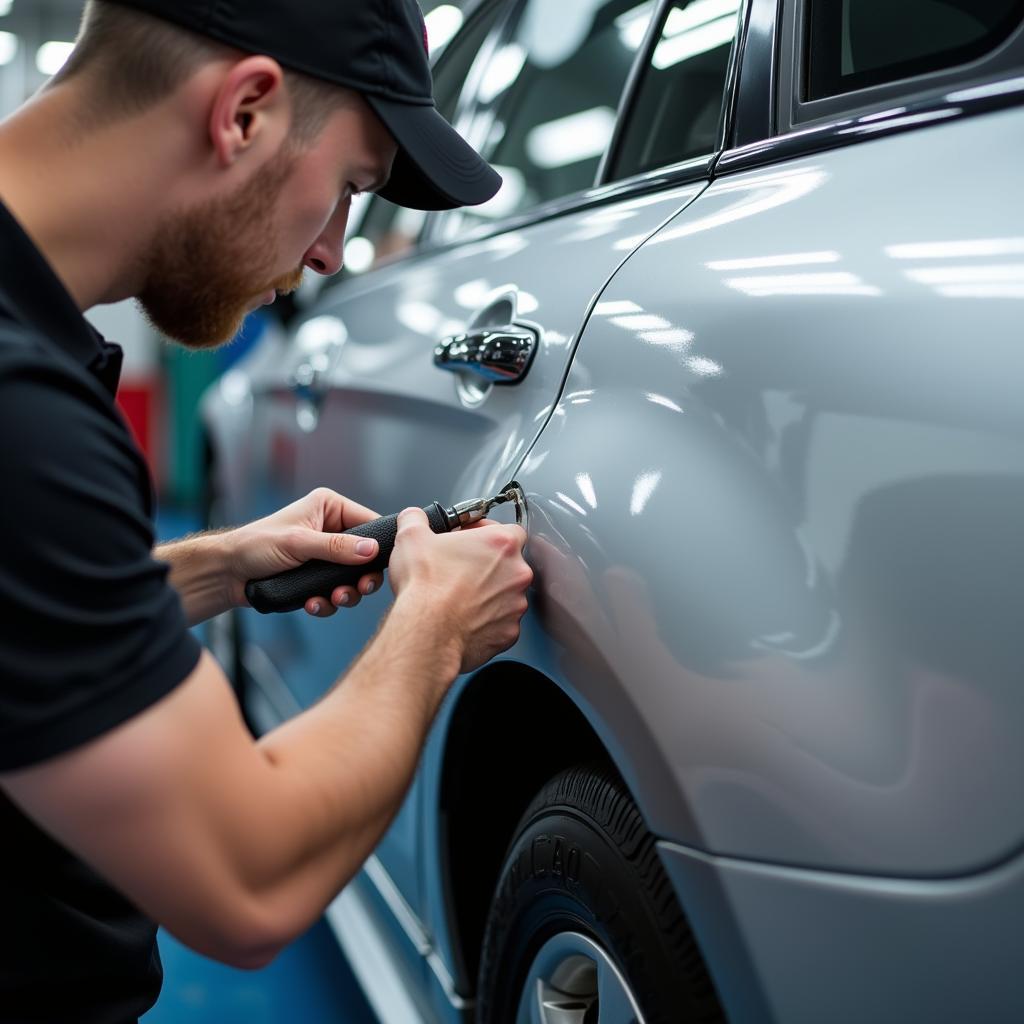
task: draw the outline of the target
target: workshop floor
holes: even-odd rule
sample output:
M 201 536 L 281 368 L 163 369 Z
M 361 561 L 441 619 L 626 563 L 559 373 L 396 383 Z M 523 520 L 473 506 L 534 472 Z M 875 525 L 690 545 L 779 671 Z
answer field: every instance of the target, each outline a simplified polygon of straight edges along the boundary
M 165 972 L 164 986 L 157 1006 L 142 1018 L 142 1024 L 329 1024 L 377 1024 L 326 923 L 320 922 L 263 970 L 250 972 L 232 969 L 195 954 L 161 931 L 158 939 Z M 156 521 L 159 540 L 171 540 L 198 528 L 194 517 L 163 510 Z

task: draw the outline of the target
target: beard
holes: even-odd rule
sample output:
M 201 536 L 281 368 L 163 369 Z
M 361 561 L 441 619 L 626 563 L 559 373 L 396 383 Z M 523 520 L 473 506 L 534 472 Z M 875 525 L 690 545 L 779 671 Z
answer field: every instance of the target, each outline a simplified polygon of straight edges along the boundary
M 273 210 L 297 159 L 293 153 L 283 151 L 233 194 L 169 216 L 157 231 L 147 262 L 144 284 L 136 299 L 154 329 L 193 350 L 217 348 L 235 338 L 258 297 L 272 290 L 284 293 L 294 291 L 302 281 L 303 266 L 275 279 L 272 274 L 279 237 L 273 219 Z

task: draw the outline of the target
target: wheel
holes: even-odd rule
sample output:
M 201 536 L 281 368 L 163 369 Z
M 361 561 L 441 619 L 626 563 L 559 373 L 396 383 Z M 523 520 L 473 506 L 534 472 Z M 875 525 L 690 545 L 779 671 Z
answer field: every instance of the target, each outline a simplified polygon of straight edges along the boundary
M 562 772 L 545 785 L 522 817 L 503 866 L 485 930 L 478 987 L 477 1024 L 711 1024 L 725 1019 L 704 962 L 657 855 L 654 840 L 620 778 L 607 768 L 591 764 Z

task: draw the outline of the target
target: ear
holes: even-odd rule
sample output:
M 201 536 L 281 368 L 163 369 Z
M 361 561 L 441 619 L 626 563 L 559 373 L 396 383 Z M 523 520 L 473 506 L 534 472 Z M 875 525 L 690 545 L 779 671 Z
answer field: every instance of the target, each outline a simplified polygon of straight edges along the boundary
M 287 107 L 283 90 L 284 72 L 274 59 L 264 56 L 250 56 L 232 65 L 222 80 L 215 96 L 209 122 L 210 139 L 221 166 L 228 167 L 250 150 L 264 146 L 276 148 L 287 127 Z

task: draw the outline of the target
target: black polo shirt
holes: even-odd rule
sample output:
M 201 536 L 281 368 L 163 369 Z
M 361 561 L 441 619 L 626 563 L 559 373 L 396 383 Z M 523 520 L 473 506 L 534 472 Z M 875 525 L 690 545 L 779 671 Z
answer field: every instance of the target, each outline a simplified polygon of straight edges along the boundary
M 186 678 L 197 664 L 200 647 L 187 628 L 180 600 L 167 581 L 167 566 L 153 559 L 152 488 L 147 467 L 114 402 L 122 350 L 103 341 L 82 316 L 55 273 L 9 211 L 0 203 L 0 698 L 0 773 L 31 766 L 92 740 L 158 701 Z M 135 1020 L 155 1002 L 163 978 L 152 923 L 100 877 L 23 815 L 0 790 L 0 1020 L 119 1024 Z

